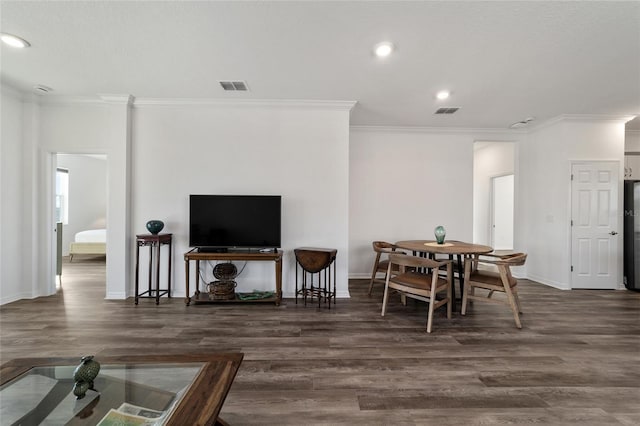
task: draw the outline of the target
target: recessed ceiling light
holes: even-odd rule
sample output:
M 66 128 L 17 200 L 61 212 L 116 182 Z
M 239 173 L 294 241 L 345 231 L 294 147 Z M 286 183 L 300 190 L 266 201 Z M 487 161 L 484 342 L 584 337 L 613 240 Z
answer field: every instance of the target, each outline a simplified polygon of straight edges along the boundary
M 23 39 L 14 35 L 6 33 L 0 33 L 0 40 L 6 44 L 12 47 L 17 48 L 25 48 L 30 46 L 30 43 Z
M 385 57 L 389 56 L 392 52 L 394 48 L 393 44 L 389 42 L 382 42 L 377 44 L 374 48 L 374 51 L 377 57 Z
M 436 95 L 437 99 L 442 100 L 449 98 L 451 92 L 444 90 L 439 92 Z

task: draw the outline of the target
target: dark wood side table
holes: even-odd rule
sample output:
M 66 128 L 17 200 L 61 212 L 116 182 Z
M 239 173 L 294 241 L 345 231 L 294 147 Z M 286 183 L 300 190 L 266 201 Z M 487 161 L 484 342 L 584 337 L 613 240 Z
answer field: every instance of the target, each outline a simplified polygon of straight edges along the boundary
M 137 306 L 139 298 L 155 298 L 157 306 L 161 296 L 165 294 L 170 298 L 171 296 L 171 278 L 172 256 L 172 234 L 140 234 L 136 236 L 136 262 L 135 285 L 135 303 Z M 139 294 L 139 267 L 140 247 L 149 246 L 148 289 Z M 162 290 L 160 287 L 160 250 L 162 245 L 168 245 L 169 250 L 167 288 Z M 153 269 L 155 265 L 155 288 L 152 287 Z
M 299 293 L 303 298 L 306 307 L 307 297 L 309 296 L 313 299 L 314 295 L 318 297 L 318 307 L 324 299 L 330 310 L 332 298 L 335 306 L 336 301 L 336 271 L 335 266 L 337 254 L 337 249 L 325 248 L 303 247 L 294 249 L 297 264 L 296 267 L 296 279 L 295 300 L 297 305 L 297 300 Z M 302 268 L 302 284 L 300 290 L 298 287 L 298 267 Z M 314 286 L 314 275 L 318 279 Z M 333 290 L 331 287 L 333 282 Z

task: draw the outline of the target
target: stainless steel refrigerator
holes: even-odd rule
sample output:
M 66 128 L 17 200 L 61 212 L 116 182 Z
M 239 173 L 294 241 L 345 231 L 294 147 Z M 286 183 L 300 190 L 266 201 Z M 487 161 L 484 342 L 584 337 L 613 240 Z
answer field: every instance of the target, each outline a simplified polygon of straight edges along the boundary
M 640 180 L 624 180 L 624 284 L 628 289 L 633 290 L 640 291 Z

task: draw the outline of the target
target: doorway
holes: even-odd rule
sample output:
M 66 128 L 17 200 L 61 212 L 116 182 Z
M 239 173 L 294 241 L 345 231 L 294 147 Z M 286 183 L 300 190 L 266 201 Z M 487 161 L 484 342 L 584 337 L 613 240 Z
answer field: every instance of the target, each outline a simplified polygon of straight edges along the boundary
M 106 269 L 106 226 L 107 204 L 107 155 L 58 153 L 54 155 L 55 162 L 56 184 L 54 202 L 54 222 L 59 223 L 56 230 L 56 257 L 62 263 L 58 283 L 63 289 L 67 267 L 71 261 L 83 266 L 87 274 L 104 274 Z M 105 295 L 107 288 L 103 288 Z
M 487 245 L 499 250 L 510 250 L 514 248 L 514 217 L 516 193 L 515 152 L 515 142 L 477 141 L 474 143 L 473 182 L 473 243 Z

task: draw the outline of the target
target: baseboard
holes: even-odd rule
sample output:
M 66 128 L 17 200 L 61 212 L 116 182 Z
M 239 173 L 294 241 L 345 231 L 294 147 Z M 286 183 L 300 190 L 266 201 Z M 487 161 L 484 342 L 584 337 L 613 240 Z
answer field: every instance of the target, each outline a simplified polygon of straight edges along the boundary
M 29 293 L 18 293 L 20 294 L 13 295 L 6 297 L 0 299 L 0 305 L 4 305 L 10 303 L 20 300 L 25 299 L 33 299 L 32 295 Z
M 127 297 L 125 293 L 123 292 L 108 292 L 105 298 L 109 300 L 123 300 L 127 299 Z
M 351 279 L 369 279 L 371 278 L 371 274 L 369 273 L 351 273 L 353 274 L 349 274 L 348 278 Z
M 558 289 L 563 290 L 572 290 L 566 283 L 562 283 L 558 282 L 534 275 L 527 275 L 526 277 L 522 277 L 521 279 L 528 279 L 532 281 Z M 515 278 L 519 278 L 521 277 L 517 277 Z

